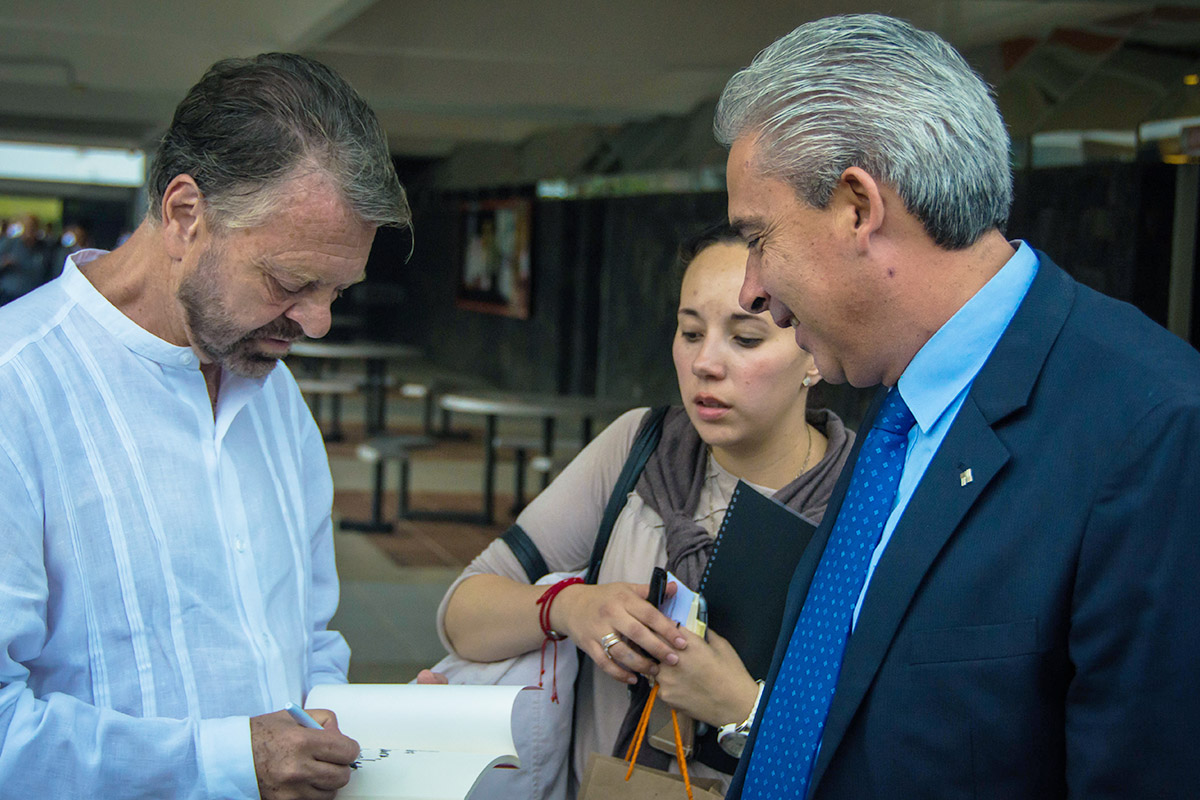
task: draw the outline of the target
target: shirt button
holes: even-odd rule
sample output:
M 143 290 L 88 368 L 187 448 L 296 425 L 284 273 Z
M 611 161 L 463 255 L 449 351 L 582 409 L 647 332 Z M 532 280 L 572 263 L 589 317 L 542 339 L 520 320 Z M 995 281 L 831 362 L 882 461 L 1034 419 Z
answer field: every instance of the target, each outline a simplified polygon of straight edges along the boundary
M 245 548 L 245 544 L 243 540 L 237 539 L 235 542 L 235 548 L 239 553 L 244 552 Z

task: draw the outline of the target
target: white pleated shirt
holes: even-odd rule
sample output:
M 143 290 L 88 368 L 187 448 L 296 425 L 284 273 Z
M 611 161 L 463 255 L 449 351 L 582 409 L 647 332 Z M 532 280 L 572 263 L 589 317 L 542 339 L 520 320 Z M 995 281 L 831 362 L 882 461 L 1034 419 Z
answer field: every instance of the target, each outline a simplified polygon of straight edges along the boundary
M 340 635 L 325 628 L 338 599 L 330 517 L 333 489 L 322 439 L 291 375 L 282 364 L 260 381 L 224 375 L 214 413 L 195 353 L 149 334 L 109 303 L 75 267 L 101 254 L 83 250 L 70 258 L 61 277 L 0 310 L 0 797 L 187 798 L 258 798 L 247 718 L 302 701 L 314 684 L 345 681 L 350 651 Z

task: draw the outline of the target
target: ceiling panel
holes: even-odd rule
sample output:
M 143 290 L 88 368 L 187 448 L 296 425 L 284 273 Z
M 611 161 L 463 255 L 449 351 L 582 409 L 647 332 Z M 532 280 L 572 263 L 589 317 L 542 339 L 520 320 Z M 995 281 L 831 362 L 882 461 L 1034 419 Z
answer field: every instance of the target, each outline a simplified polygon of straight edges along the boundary
M 176 102 L 207 66 L 220 57 L 295 48 L 325 61 L 346 76 L 377 110 L 397 153 L 422 156 L 449 153 L 462 144 L 514 144 L 565 126 L 612 125 L 686 113 L 713 99 L 730 75 L 770 41 L 803 21 L 832 12 L 876 10 L 880 4 L 826 0 L 767 0 L 738 3 L 708 0 L 584 0 L 568 3 L 521 0 L 499 3 L 476 0 L 216 0 L 189 4 L 135 0 L 1 0 L 0 5 L 0 136 L 143 144 L 165 125 Z M 1192 101 L 1176 92 L 1177 71 L 1200 51 L 1200 15 L 1195 2 L 1167 6 L 1099 0 L 892 0 L 884 9 L 941 33 L 963 50 L 999 88 L 1000 103 L 1015 130 L 1028 131 L 1050 124 L 1086 124 L 1093 108 L 1095 120 L 1111 124 L 1122 115 L 1102 106 L 1118 101 L 1132 115 Z M 1081 46 L 1088 38 L 1118 42 L 1109 50 Z

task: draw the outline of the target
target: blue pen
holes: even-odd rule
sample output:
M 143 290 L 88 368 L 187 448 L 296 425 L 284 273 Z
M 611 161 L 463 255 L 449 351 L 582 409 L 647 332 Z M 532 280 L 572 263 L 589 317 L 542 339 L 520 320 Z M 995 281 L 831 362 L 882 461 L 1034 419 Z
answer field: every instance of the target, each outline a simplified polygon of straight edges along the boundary
M 297 723 L 305 727 L 319 730 L 323 730 L 323 727 L 311 717 L 308 713 L 294 703 L 288 702 L 284 708 Z

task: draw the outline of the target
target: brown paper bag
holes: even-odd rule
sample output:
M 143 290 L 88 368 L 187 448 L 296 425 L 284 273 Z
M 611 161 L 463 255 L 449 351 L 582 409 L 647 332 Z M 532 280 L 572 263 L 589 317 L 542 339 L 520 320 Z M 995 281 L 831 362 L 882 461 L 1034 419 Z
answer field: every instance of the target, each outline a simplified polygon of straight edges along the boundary
M 664 703 L 659 703 L 652 709 L 647 731 L 654 731 L 646 737 L 645 743 L 657 750 L 670 755 L 673 760 L 676 756 L 676 745 L 673 722 L 671 718 L 671 707 Z M 681 740 L 685 758 L 691 758 L 694 744 L 695 722 L 685 714 L 677 712 L 677 717 L 680 728 Z
M 687 796 L 682 777 L 677 775 L 639 765 L 635 767 L 629 782 L 624 781 L 629 766 L 625 760 L 614 757 L 592 754 L 585 769 L 578 800 L 686 800 Z M 720 780 L 697 778 L 691 780 L 693 800 L 722 800 L 723 794 L 718 788 Z

